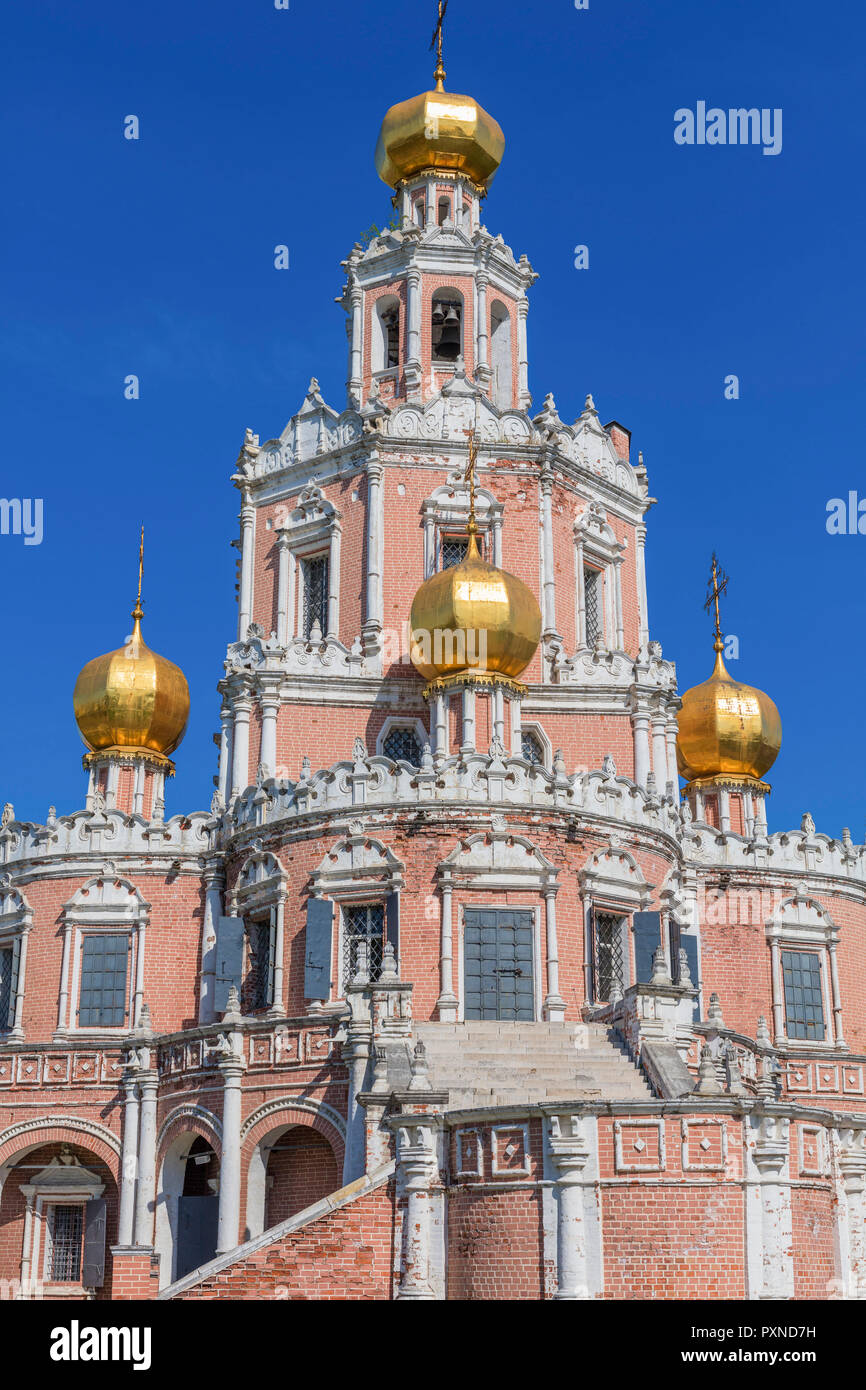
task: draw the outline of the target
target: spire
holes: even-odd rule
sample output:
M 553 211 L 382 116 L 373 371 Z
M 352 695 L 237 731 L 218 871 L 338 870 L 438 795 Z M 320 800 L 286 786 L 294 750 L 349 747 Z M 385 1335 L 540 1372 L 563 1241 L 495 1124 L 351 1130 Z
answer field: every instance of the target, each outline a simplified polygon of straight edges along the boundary
M 430 50 L 437 49 L 437 61 L 434 73 L 435 91 L 440 92 L 444 91 L 444 82 L 446 74 L 443 64 L 443 24 L 449 0 L 438 0 L 438 17 L 431 41 Z

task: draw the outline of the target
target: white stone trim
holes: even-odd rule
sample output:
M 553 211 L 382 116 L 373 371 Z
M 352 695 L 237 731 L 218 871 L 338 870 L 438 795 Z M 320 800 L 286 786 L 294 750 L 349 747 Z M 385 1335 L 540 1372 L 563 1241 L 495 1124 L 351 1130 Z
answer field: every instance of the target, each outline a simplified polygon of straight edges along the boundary
M 422 753 L 425 745 L 431 743 L 431 733 L 420 718 L 410 716 L 388 715 L 378 733 L 376 743 L 376 755 L 381 756 L 387 756 L 384 752 L 384 743 L 392 729 L 409 728 L 414 732 L 419 742 L 419 746 Z

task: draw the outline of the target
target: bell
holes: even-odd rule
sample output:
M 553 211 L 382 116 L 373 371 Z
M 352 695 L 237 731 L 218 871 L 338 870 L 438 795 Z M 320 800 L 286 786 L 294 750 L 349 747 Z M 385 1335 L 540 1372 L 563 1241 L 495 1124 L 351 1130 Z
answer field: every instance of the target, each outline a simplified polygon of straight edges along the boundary
M 441 303 L 437 302 L 434 306 L 432 316 L 432 322 L 435 324 L 442 324 L 445 319 L 445 312 Z
M 453 304 L 449 309 L 442 327 L 436 354 L 441 359 L 452 361 L 460 355 L 460 318 Z

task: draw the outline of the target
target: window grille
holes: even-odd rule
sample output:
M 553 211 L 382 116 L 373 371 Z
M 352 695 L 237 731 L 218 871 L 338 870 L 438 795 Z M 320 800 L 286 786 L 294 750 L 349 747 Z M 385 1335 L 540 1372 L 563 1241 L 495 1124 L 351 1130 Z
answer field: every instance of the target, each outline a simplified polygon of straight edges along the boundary
M 523 731 L 521 737 L 522 758 L 532 765 L 544 766 L 545 759 L 543 746 L 538 736 L 530 731 Z
M 318 556 L 303 562 L 304 596 L 303 635 L 306 640 L 310 639 L 314 623 L 318 623 L 322 636 L 327 632 L 328 622 L 329 562 L 328 556 Z
M 94 933 L 84 936 L 81 951 L 81 979 L 78 1018 L 80 1027 L 115 1027 L 123 1025 L 126 1015 L 127 969 L 129 938 L 126 934 Z
M 8 1029 L 12 1021 L 11 1015 L 13 1006 L 12 993 L 12 979 L 14 952 L 12 947 L 0 949 L 0 1030 Z
M 819 955 L 811 952 L 782 951 L 782 960 L 786 1014 L 786 1029 L 788 1038 L 822 1040 L 825 1036 L 824 1016 L 821 983 L 821 971 Z
M 385 339 L 385 367 L 390 369 L 397 366 L 399 361 L 399 311 L 395 308 L 384 310 L 381 317 Z
M 367 969 L 371 980 L 377 979 L 381 971 L 385 923 L 384 904 L 351 905 L 343 910 L 343 963 L 344 985 L 352 982 L 359 969 L 359 948 L 362 942 L 367 944 Z
M 248 962 L 249 966 L 244 991 L 245 996 L 244 1005 L 252 1011 L 267 1008 L 270 1004 L 271 928 L 269 920 L 252 921 L 248 928 L 249 957 Z
M 466 557 L 469 542 L 464 538 L 447 537 L 442 540 L 441 547 L 441 569 L 445 570 L 461 563 Z
M 53 1205 L 51 1209 L 51 1217 L 49 1225 L 50 1246 L 48 1264 L 50 1282 L 79 1282 L 81 1275 L 83 1224 L 83 1205 Z
M 623 945 L 623 918 L 612 914 L 597 911 L 594 915 L 595 957 L 595 992 L 597 1002 L 608 1002 L 616 994 L 622 994 L 626 985 Z
M 414 766 L 420 766 L 422 751 L 421 745 L 413 727 L 391 727 L 383 742 L 383 754 L 395 761 L 405 760 Z
M 584 569 L 584 600 L 586 639 L 586 647 L 593 648 L 602 629 L 600 611 L 601 572 L 593 569 Z

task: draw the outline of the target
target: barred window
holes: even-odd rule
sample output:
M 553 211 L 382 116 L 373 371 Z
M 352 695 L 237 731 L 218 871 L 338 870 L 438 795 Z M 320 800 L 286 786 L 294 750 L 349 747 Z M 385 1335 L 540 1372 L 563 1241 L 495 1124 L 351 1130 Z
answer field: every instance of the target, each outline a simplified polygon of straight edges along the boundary
M 343 910 L 343 964 L 344 984 L 350 984 L 359 970 L 360 943 L 367 943 L 368 974 L 372 980 L 377 979 L 381 971 L 385 924 L 384 903 L 346 906 Z
M 623 918 L 617 915 L 596 911 L 593 915 L 594 933 L 595 996 L 597 1002 L 609 1002 L 614 995 L 623 993 L 626 982 L 626 974 L 623 944 Z
M 540 739 L 536 734 L 530 731 L 523 731 L 521 737 L 521 747 L 523 759 L 532 765 L 543 766 L 545 762 L 544 749 Z
M 327 632 L 328 621 L 329 560 L 327 554 L 303 561 L 303 637 L 309 641 L 314 624 L 318 623 L 320 631 L 323 635 Z
M 0 1032 L 10 1027 L 12 1023 L 13 1000 L 12 995 L 12 979 L 14 956 L 14 947 L 5 947 L 0 950 Z
M 465 538 L 447 537 L 442 540 L 441 547 L 441 569 L 445 570 L 461 563 L 466 557 L 468 542 Z
M 251 921 L 247 929 L 248 941 L 248 970 L 242 991 L 244 1008 L 252 1012 L 269 1007 L 271 1000 L 272 961 L 271 957 L 272 945 L 272 934 L 269 919 Z
M 594 569 L 584 568 L 584 598 L 586 642 L 587 647 L 593 648 L 602 630 L 601 623 L 601 586 L 602 576 L 600 571 Z
M 129 938 L 127 934 L 93 933 L 83 937 L 81 952 L 81 979 L 78 1018 L 80 1027 L 122 1027 L 126 1017 L 127 969 Z
M 786 1014 L 786 1030 L 788 1038 L 822 1040 L 825 1036 L 824 1016 L 821 983 L 821 969 L 819 956 L 814 952 L 782 951 L 782 960 Z
M 395 761 L 406 761 L 415 766 L 420 766 L 422 751 L 421 745 L 414 728 L 410 726 L 391 727 L 382 744 L 384 755 Z
M 50 1243 L 47 1262 L 48 1278 L 51 1282 L 79 1282 L 81 1273 L 84 1209 L 82 1205 L 52 1205 L 49 1209 L 48 1235 Z

